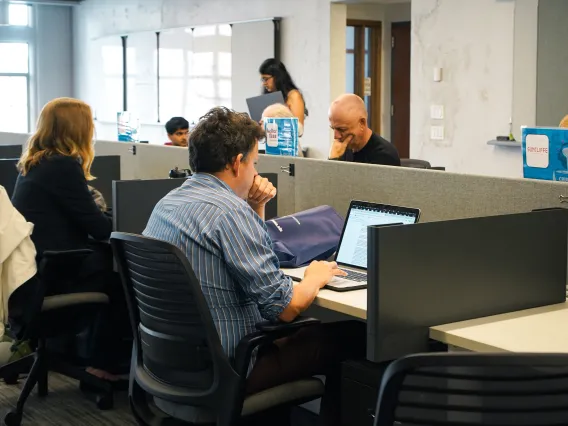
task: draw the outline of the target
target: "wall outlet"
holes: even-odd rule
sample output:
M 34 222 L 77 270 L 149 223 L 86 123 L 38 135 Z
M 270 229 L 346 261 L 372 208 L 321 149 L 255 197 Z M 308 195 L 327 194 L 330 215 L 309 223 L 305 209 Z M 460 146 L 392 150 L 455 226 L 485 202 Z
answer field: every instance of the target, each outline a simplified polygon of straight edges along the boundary
M 444 109 L 443 105 L 432 105 L 431 108 L 431 119 L 435 119 L 439 120 L 444 119 Z
M 431 139 L 434 140 L 444 140 L 444 127 L 442 126 L 431 126 Z

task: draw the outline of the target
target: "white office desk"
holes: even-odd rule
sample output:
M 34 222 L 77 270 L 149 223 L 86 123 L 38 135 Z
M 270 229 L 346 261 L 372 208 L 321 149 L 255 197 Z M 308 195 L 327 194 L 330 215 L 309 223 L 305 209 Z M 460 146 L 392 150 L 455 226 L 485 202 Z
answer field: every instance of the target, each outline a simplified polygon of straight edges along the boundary
M 361 319 L 366 320 L 367 314 L 367 290 L 365 289 L 342 292 L 338 292 L 326 289 L 322 289 L 314 301 L 314 304 L 324 308 L 338 312 Z
M 326 289 L 321 289 L 313 304 L 318 306 L 334 311 L 361 319 L 366 320 L 367 302 L 367 291 L 366 289 L 343 292 L 338 292 Z M 283 268 L 282 270 L 286 275 L 292 270 Z M 298 282 L 294 281 L 295 286 Z
M 430 327 L 430 337 L 443 343 L 459 348 L 477 352 L 529 352 L 568 353 L 568 332 L 565 327 L 568 322 L 568 302 L 530 309 L 471 320 Z

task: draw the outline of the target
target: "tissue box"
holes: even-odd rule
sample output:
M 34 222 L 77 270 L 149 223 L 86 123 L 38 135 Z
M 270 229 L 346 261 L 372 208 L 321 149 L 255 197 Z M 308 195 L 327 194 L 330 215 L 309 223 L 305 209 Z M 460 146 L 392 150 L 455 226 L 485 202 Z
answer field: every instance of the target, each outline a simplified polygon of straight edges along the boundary
M 522 127 L 523 174 L 525 178 L 560 181 L 568 182 L 568 129 L 560 128 L 534 127 Z
M 279 118 L 265 118 L 263 119 L 266 136 L 266 154 L 286 156 L 298 156 L 298 118 Z

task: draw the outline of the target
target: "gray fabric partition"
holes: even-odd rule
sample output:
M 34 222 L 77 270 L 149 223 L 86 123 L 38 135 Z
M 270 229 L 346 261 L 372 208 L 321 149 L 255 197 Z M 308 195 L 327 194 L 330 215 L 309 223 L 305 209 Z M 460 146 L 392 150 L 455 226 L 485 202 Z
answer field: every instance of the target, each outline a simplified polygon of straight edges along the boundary
M 560 196 L 568 196 L 568 185 L 558 182 L 503 178 L 452 173 L 430 170 L 346 163 L 331 161 L 298 158 L 261 156 L 259 171 L 270 172 L 280 172 L 280 167 L 288 167 L 290 163 L 295 165 L 295 177 L 290 177 L 282 172 L 279 186 L 289 189 L 293 184 L 294 194 L 294 204 L 287 200 L 282 212 L 300 211 L 324 204 L 333 206 L 340 214 L 344 215 L 352 199 L 421 208 L 423 222 L 485 216 L 528 211 L 533 209 L 553 207 L 568 207 L 568 204 L 560 204 Z
M 282 171 L 281 167 L 288 168 L 289 164 L 293 164 L 296 159 L 292 157 L 281 157 L 266 155 L 259 155 L 259 162 L 257 168 L 257 170 L 261 175 L 267 173 L 276 173 L 279 175 L 278 180 L 278 216 L 283 216 L 296 213 L 295 198 L 296 198 L 295 191 L 296 181 L 295 177 L 291 177 L 288 173 Z
M 95 145 L 95 152 L 96 156 L 103 155 L 120 155 L 121 159 L 121 175 L 123 180 L 138 179 L 159 179 L 168 178 L 169 171 L 175 167 L 185 169 L 189 167 L 189 162 L 188 149 L 184 148 L 169 146 L 107 141 L 97 141 Z
M 29 134 L 20 133 L 0 132 L 0 145 L 24 145 L 27 141 L 30 136 Z

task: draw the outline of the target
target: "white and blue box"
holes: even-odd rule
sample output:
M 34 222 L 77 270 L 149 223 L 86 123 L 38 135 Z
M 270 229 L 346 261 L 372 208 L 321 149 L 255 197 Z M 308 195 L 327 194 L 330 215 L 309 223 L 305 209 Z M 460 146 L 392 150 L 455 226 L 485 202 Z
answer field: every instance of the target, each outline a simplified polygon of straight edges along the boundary
M 568 129 L 563 128 L 541 127 L 522 127 L 523 176 L 526 178 L 568 182 Z
M 266 154 L 285 156 L 298 156 L 298 127 L 299 122 L 297 117 L 289 118 L 279 118 L 264 118 L 263 120 L 266 137 Z

